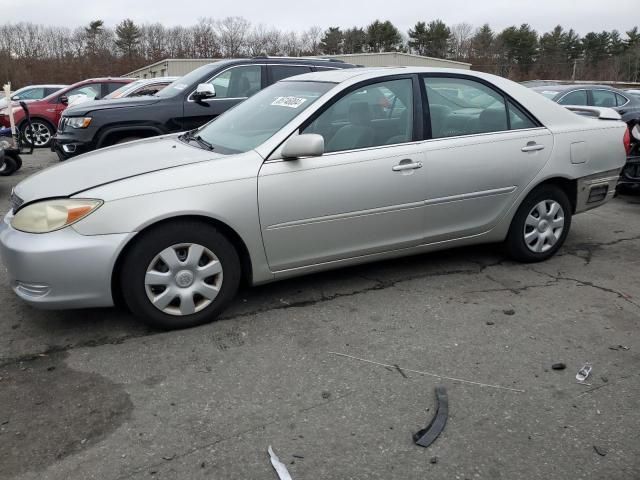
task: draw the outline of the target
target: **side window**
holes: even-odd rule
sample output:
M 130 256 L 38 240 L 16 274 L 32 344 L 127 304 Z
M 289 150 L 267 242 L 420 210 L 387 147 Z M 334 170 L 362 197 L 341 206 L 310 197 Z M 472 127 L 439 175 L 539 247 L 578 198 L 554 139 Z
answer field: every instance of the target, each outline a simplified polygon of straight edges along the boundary
M 511 130 L 534 128 L 538 126 L 533 122 L 530 119 L 521 109 L 509 101 L 508 104 L 510 120 L 510 124 Z
M 496 132 L 508 130 L 507 113 L 503 97 L 492 89 L 478 82 L 466 79 L 439 77 L 425 77 L 424 82 L 427 94 L 432 133 L 432 138 L 440 138 L 483 133 Z
M 616 94 L 617 104 L 617 106 L 621 106 L 625 105 L 628 101 L 628 99 L 622 95 L 618 94 Z
M 616 107 L 616 101 L 615 92 L 610 91 L 606 90 L 592 90 L 593 102 L 593 106 L 604 107 Z
M 110 83 L 105 84 L 105 96 L 111 93 L 126 84 L 122 83 L 118 83 L 112 82 Z
M 413 88 L 411 79 L 401 79 L 367 85 L 345 95 L 323 112 L 306 128 L 300 133 L 314 133 L 322 135 L 325 140 L 325 152 L 332 152 L 396 144 L 411 141 L 413 137 Z
M 559 104 L 564 105 L 569 105 L 584 106 L 588 105 L 587 96 L 586 90 L 575 90 L 577 91 L 570 92 L 562 97 L 558 102 Z
M 33 88 L 20 93 L 18 95 L 21 100 L 28 100 L 39 99 L 44 98 L 45 95 L 44 88 Z
M 82 101 L 93 100 L 100 97 L 101 84 L 92 84 L 76 88 L 69 91 L 65 94 L 69 101 L 69 105 L 82 102 Z
M 216 98 L 244 98 L 249 97 L 261 90 L 262 72 L 262 67 L 259 65 L 246 65 L 248 66 L 233 67 L 223 72 L 209 82 L 215 87 L 216 93 Z
M 311 72 L 311 68 L 304 66 L 277 65 L 276 65 L 267 67 L 270 69 L 271 83 L 274 83 L 282 79 L 297 75 Z
M 60 90 L 60 88 L 53 87 L 51 88 L 46 88 L 45 91 L 45 96 L 48 96 Z

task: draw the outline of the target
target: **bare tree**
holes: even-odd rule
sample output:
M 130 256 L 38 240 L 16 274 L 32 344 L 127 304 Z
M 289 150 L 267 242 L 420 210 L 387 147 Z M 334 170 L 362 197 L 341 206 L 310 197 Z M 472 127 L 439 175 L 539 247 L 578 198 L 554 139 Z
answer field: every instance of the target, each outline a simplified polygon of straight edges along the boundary
M 323 29 L 318 26 L 313 26 L 302 33 L 301 38 L 301 48 L 304 54 L 312 55 L 316 55 L 320 54 L 320 44 L 323 33 Z
M 450 27 L 451 34 L 450 39 L 450 55 L 457 60 L 468 60 L 471 55 L 473 31 L 473 26 L 468 23 L 459 23 Z
M 222 48 L 223 53 L 225 57 L 239 57 L 243 55 L 245 48 L 245 41 L 251 25 L 249 21 L 241 17 L 226 17 L 216 23 L 217 31 L 217 35 Z

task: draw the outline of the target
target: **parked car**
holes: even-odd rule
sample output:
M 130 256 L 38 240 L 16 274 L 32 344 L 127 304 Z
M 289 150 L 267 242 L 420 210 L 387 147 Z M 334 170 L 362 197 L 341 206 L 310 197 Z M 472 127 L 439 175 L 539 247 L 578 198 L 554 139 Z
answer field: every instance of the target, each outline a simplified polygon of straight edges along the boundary
M 626 164 L 622 171 L 618 185 L 618 190 L 622 193 L 636 193 L 640 192 L 640 119 L 630 122 L 630 144 Z
M 627 89 L 623 91 L 639 99 L 640 101 L 640 89 Z
M 282 80 L 247 99 L 212 122 L 190 132 L 141 140 L 100 150 L 34 175 L 16 186 L 11 198 L 12 209 L 0 226 L 0 251 L 16 294 L 30 304 L 45 308 L 100 307 L 123 301 L 135 314 L 156 327 L 181 328 L 211 321 L 230 303 L 241 281 L 257 284 L 358 263 L 464 245 L 503 241 L 512 258 L 525 262 L 545 261 L 557 252 L 567 236 L 573 215 L 601 205 L 612 197 L 625 157 L 626 127 L 611 110 L 585 106 L 601 118 L 582 117 L 507 79 L 475 71 L 410 67 L 381 69 L 356 69 L 311 73 Z M 381 112 L 377 107 L 382 96 L 391 104 Z
M 156 77 L 156 78 L 136 80 L 129 84 L 126 84 L 104 97 L 104 99 L 111 99 L 132 97 L 153 95 L 161 90 L 176 80 L 181 77 Z
M 611 108 L 617 111 L 625 122 L 640 117 L 640 99 L 624 91 L 614 88 L 602 85 L 581 85 L 573 84 L 571 85 L 560 85 L 532 87 L 533 90 L 554 101 L 562 105 L 590 106 L 605 107 Z
M 85 80 L 59 90 L 40 100 L 33 101 L 28 104 L 32 116 L 33 134 L 26 131 L 26 125 L 24 113 L 20 107 L 13 105 L 16 124 L 24 138 L 29 142 L 33 143 L 35 147 L 47 147 L 51 142 L 63 110 L 71 105 L 80 103 L 88 100 L 101 98 L 123 85 L 132 81 L 132 79 L 122 78 L 98 78 Z M 8 107 L 0 111 L 0 126 L 9 126 Z
M 21 100 L 26 101 L 39 100 L 48 96 L 66 87 L 68 85 L 31 85 L 19 89 L 12 93 L 11 100 L 16 102 Z M 6 97 L 2 96 L 0 98 L 0 109 L 3 109 L 7 107 L 7 102 Z
M 353 66 L 344 62 L 316 59 L 259 57 L 250 59 L 224 60 L 200 67 L 174 82 L 153 96 L 86 103 L 77 107 L 68 109 L 62 117 L 55 140 L 54 148 L 61 160 L 102 147 L 148 137 L 197 128 L 267 86 L 283 78 L 313 71 L 349 68 Z

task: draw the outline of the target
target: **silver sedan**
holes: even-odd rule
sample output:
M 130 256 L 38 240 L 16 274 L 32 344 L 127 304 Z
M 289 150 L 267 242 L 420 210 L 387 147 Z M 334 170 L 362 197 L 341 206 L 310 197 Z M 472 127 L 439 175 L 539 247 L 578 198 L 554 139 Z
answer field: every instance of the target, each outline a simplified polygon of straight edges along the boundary
M 296 76 L 271 86 L 197 130 L 102 149 L 34 175 L 17 186 L 11 197 L 12 208 L 0 226 L 0 251 L 17 295 L 32 305 L 45 308 L 107 307 L 120 300 L 146 322 L 161 328 L 181 328 L 211 321 L 228 305 L 243 280 L 252 285 L 343 266 L 464 245 L 503 241 L 510 256 L 525 263 L 546 260 L 557 252 L 569 232 L 572 215 L 603 204 L 613 196 L 620 169 L 625 164 L 626 127 L 610 109 L 583 108 L 583 117 L 509 80 L 479 72 L 416 68 L 342 70 Z

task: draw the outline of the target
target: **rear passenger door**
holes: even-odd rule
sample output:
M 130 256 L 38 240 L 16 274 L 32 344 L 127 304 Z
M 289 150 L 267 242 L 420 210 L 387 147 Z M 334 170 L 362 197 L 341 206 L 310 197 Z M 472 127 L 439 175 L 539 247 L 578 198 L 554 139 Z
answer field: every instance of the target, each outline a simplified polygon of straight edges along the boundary
M 477 79 L 458 75 L 429 74 L 422 77 L 427 123 L 431 131 L 431 138 L 425 142 L 426 218 L 426 242 L 430 243 L 483 233 L 495 225 L 548 160 L 553 146 L 553 135 L 512 100 L 492 86 Z
M 268 77 L 268 84 L 270 85 L 282 79 L 306 73 L 310 73 L 312 71 L 311 67 L 302 65 L 288 65 L 285 64 L 281 65 L 267 65 Z

